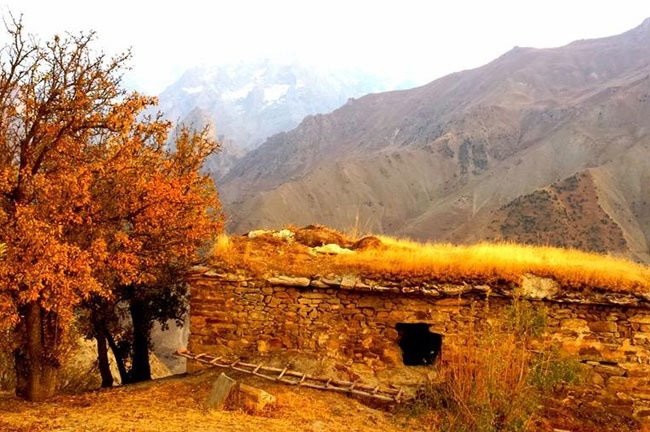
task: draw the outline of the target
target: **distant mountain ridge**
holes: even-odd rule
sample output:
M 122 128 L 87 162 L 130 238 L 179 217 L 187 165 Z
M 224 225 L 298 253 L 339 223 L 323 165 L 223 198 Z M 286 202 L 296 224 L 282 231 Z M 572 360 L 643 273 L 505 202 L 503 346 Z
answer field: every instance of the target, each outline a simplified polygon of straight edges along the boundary
M 234 165 L 219 184 L 231 231 L 319 222 L 344 230 L 358 222 L 369 231 L 436 240 L 469 241 L 492 238 L 554 244 L 566 243 L 563 230 L 551 230 L 536 237 L 528 235 L 539 227 L 517 227 L 515 221 L 532 221 L 545 212 L 571 227 L 570 217 L 583 218 L 581 228 L 573 230 L 572 246 L 624 254 L 636 259 L 649 261 L 650 221 L 650 18 L 638 27 L 620 35 L 598 39 L 577 41 L 563 47 L 550 49 L 515 48 L 481 68 L 454 73 L 415 89 L 373 94 L 354 100 L 327 115 L 307 116 L 296 129 L 273 136 Z M 545 190 L 575 176 L 580 182 L 582 206 L 533 199 Z M 574 195 L 554 191 L 552 195 L 560 201 Z M 590 227 L 605 227 L 594 234 Z
M 199 126 L 210 124 L 215 137 L 227 145 L 226 151 L 209 164 L 217 177 L 221 176 L 238 157 L 247 151 L 256 147 L 269 137 L 279 132 L 293 129 L 307 115 L 328 112 L 342 105 L 350 98 L 388 89 L 393 84 L 382 78 L 358 71 L 337 71 L 323 72 L 311 67 L 295 63 L 280 63 L 266 60 L 196 67 L 185 72 L 178 80 L 159 95 L 159 107 L 169 120 Z

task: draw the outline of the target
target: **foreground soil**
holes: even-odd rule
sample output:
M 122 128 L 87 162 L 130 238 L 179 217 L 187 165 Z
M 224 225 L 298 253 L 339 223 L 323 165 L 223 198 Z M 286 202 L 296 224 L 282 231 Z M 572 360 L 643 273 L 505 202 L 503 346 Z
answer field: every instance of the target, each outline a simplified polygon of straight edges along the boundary
M 210 371 L 199 375 L 163 379 L 137 385 L 92 392 L 79 395 L 59 396 L 50 402 L 40 403 L 25 402 L 8 393 L 0 393 L 0 431 L 202 431 L 266 431 L 270 432 L 301 431 L 424 431 L 436 429 L 423 423 L 422 418 L 412 418 L 405 414 L 393 414 L 384 407 L 370 407 L 359 401 L 342 395 L 301 388 L 290 387 L 230 374 L 234 378 L 263 388 L 277 397 L 278 405 L 267 413 L 253 415 L 239 411 L 209 411 L 205 404 L 212 382 L 217 378 L 218 372 Z
M 175 376 L 140 384 L 74 395 L 62 395 L 44 403 L 28 403 L 9 393 L 0 393 L 0 431 L 157 431 L 169 432 L 180 431 L 205 431 L 324 432 L 335 431 L 358 432 L 415 432 L 440 430 L 437 415 L 421 406 L 371 406 L 366 402 L 338 394 L 276 384 L 230 371 L 228 375 L 238 380 L 264 389 L 277 397 L 278 404 L 267 412 L 252 414 L 241 411 L 216 411 L 207 409 L 206 402 L 211 386 L 220 371 L 213 370 L 190 376 Z M 627 432 L 644 430 L 637 422 L 602 409 L 582 406 L 580 399 L 570 403 L 548 400 L 538 418 L 527 429 L 548 432 L 564 431 L 581 432 Z

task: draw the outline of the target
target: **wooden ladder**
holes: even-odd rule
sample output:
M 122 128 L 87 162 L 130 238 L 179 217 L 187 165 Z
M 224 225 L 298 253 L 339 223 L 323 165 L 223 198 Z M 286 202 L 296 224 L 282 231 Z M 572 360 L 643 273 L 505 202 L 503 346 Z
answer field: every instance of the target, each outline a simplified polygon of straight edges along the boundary
M 195 354 L 187 350 L 178 350 L 174 354 L 213 367 L 228 368 L 272 381 L 316 389 L 356 395 L 380 400 L 388 402 L 400 403 L 407 399 L 404 394 L 403 388 L 374 386 L 356 382 L 347 381 L 324 377 L 317 377 L 284 368 L 264 366 L 262 362 L 258 364 L 248 363 L 238 360 L 228 359 L 222 356 L 217 356 L 207 353 Z

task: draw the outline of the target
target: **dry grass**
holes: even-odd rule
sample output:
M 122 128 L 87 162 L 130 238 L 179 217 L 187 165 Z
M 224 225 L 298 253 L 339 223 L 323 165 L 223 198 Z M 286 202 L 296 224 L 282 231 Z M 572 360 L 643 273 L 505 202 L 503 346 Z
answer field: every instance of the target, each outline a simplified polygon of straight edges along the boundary
M 570 425 L 569 430 L 580 431 L 606 430 L 619 432 L 638 430 L 639 424 L 631 418 L 607 412 L 607 408 L 585 410 L 581 403 L 570 405 L 568 394 L 580 395 L 576 401 L 589 400 L 579 385 L 584 378 L 580 362 L 560 354 L 558 350 L 550 346 L 543 350 L 530 351 L 529 347 L 540 341 L 536 338 L 545 331 L 546 310 L 528 302 L 515 300 L 498 321 L 475 321 L 470 313 L 470 325 L 457 345 L 448 345 L 437 364 L 439 377 L 421 390 L 413 405 L 421 411 L 428 412 L 440 429 L 450 432 L 481 432 L 502 431 L 506 432 L 553 431 L 560 425 Z M 487 314 L 490 305 L 487 301 L 484 306 Z M 606 418 L 607 426 L 601 423 Z
M 353 255 L 339 257 L 339 262 L 348 268 L 356 268 L 362 273 L 400 275 L 411 278 L 427 278 L 446 282 L 479 281 L 489 282 L 500 281 L 519 283 L 522 275 L 529 273 L 555 279 L 562 285 L 578 289 L 585 288 L 602 288 L 613 291 L 626 292 L 647 291 L 650 287 L 650 268 L 621 258 L 585 252 L 573 249 L 563 249 L 551 247 L 521 245 L 509 243 L 482 243 L 473 245 L 423 244 L 405 240 L 398 240 L 387 237 L 380 237 L 386 248 L 363 251 Z
M 332 273 L 343 274 L 351 273 L 377 280 L 385 279 L 458 283 L 520 283 L 523 275 L 530 274 L 554 279 L 566 287 L 576 289 L 601 289 L 614 292 L 645 292 L 650 290 L 650 268 L 621 258 L 569 249 L 501 243 L 481 243 L 473 245 L 427 244 L 388 237 L 379 237 L 382 243 L 380 247 L 357 249 L 354 254 L 334 256 L 312 254 L 309 247 L 296 241 L 288 241 L 267 235 L 252 239 L 241 237 L 232 237 L 214 252 L 214 264 L 229 270 L 245 270 L 258 274 L 284 274 L 307 276 Z M 348 240 L 347 244 L 355 244 L 354 240 Z
M 528 382 L 532 358 L 530 353 L 514 334 L 505 332 L 494 337 L 480 340 L 471 336 L 464 348 L 450 351 L 439 365 L 443 383 L 440 397 L 449 408 L 442 411 L 443 423 L 449 431 L 489 431 L 496 430 L 505 431 L 530 430 L 537 400 L 534 387 Z
M 319 432 L 326 431 L 349 430 L 369 432 L 378 430 L 394 432 L 405 431 L 425 431 L 431 429 L 411 419 L 394 418 L 389 412 L 371 408 L 358 401 L 342 395 L 273 384 L 234 374 L 229 374 L 234 378 L 265 389 L 277 397 L 278 403 L 271 412 L 253 415 L 240 411 L 209 411 L 206 407 L 206 401 L 213 382 L 221 371 L 215 370 L 195 376 L 168 379 L 71 396 L 58 396 L 53 400 L 42 403 L 31 403 L 20 400 L 7 393 L 0 393 L 0 431 L 42 431 L 233 431 L 242 432 L 257 431 L 282 432 L 290 430 Z

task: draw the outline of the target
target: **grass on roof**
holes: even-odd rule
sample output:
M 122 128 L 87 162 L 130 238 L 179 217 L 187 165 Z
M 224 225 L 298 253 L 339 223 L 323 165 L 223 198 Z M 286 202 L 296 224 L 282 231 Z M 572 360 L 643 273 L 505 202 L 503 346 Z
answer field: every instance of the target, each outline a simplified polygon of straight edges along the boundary
M 571 249 L 503 243 L 482 243 L 471 245 L 459 245 L 417 242 L 380 236 L 382 246 L 357 250 L 351 254 L 331 256 L 312 253 L 309 247 L 298 242 L 285 240 L 266 235 L 253 239 L 242 237 L 233 237 L 217 246 L 215 254 L 215 264 L 229 270 L 240 269 L 264 275 L 281 274 L 296 276 L 313 276 L 317 274 L 354 274 L 376 280 L 393 280 L 406 279 L 415 283 L 422 281 L 452 283 L 471 283 L 480 284 L 511 283 L 518 284 L 525 273 L 554 279 L 566 287 L 577 289 L 601 289 L 614 292 L 650 292 L 650 268 L 625 259 Z
M 425 244 L 385 237 L 380 237 L 386 247 L 381 250 L 368 250 L 355 254 L 338 257 L 340 262 L 363 273 L 379 274 L 383 271 L 414 278 L 427 278 L 449 282 L 483 282 L 505 281 L 520 283 L 522 275 L 529 273 L 554 279 L 564 286 L 575 288 L 599 288 L 619 292 L 650 291 L 650 268 L 625 259 L 575 250 L 541 246 L 523 245 L 511 243 L 482 243 L 470 245 L 437 244 L 433 243 Z

